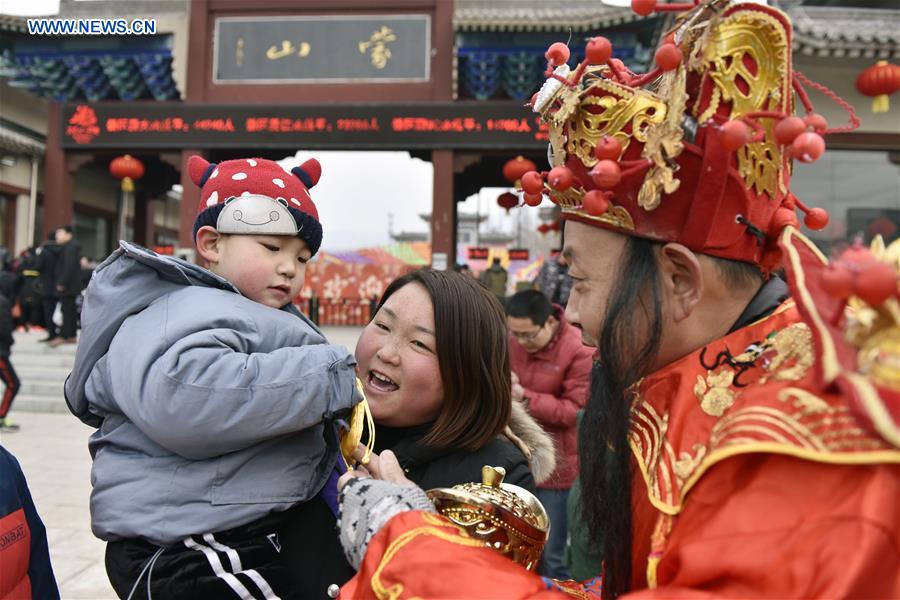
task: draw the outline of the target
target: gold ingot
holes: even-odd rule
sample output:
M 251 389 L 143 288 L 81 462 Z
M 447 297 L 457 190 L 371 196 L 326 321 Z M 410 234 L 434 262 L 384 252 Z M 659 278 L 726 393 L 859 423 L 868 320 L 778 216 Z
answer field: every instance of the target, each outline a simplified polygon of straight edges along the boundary
M 353 470 L 353 454 L 362 441 L 364 431 L 368 430 L 368 438 L 365 445 L 366 451 L 359 463 L 363 465 L 368 464 L 374 446 L 375 430 L 373 418 L 364 393 L 361 381 L 357 378 L 356 383 L 357 390 L 362 397 L 361 401 L 353 407 L 346 428 L 340 432 L 340 448 L 343 460 L 348 470 Z
M 463 529 L 473 538 L 532 571 L 536 569 L 550 530 L 549 516 L 540 501 L 532 494 L 520 486 L 504 483 L 505 471 L 502 467 L 484 466 L 482 470 L 482 482 L 457 485 L 450 488 L 438 488 L 427 491 L 438 512 Z

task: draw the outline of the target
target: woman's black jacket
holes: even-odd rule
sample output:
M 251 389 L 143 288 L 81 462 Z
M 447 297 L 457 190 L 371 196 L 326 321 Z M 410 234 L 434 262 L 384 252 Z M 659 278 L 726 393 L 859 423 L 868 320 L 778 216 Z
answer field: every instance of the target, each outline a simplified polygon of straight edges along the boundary
M 408 478 L 426 490 L 437 487 L 450 487 L 457 484 L 481 481 L 481 470 L 484 465 L 501 466 L 506 470 L 505 482 L 515 484 L 534 493 L 536 487 L 525 455 L 502 435 L 479 450 L 473 451 L 456 449 L 440 450 L 426 447 L 420 442 L 430 428 L 430 424 L 408 428 L 394 428 L 378 426 L 376 430 L 376 453 L 389 448 L 395 453 Z M 300 597 L 314 599 L 327 598 L 326 590 L 330 584 L 344 585 L 355 573 L 344 557 L 336 528 L 336 519 L 324 500 L 317 496 L 308 502 L 289 511 L 290 516 L 280 535 L 285 560 L 296 567 L 294 577 Z

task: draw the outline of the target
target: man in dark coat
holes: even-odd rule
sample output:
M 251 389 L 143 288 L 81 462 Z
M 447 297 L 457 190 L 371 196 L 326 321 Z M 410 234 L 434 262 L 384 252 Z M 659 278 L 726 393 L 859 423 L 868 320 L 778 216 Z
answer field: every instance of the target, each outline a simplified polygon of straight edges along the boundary
M 36 286 L 38 290 L 45 325 L 48 336 L 39 341 L 49 342 L 55 339 L 59 334 L 59 329 L 53 321 L 53 315 L 56 305 L 59 300 L 56 290 L 56 265 L 58 261 L 61 249 L 55 240 L 55 233 L 51 233 L 46 241 L 37 249 L 39 274 Z
M 34 247 L 25 249 L 14 263 L 14 272 L 19 276 L 19 285 L 17 297 L 21 312 L 18 324 L 24 325 L 27 332 L 29 326 L 44 326 L 44 320 L 38 283 L 40 272 L 40 260 Z
M 55 272 L 55 290 L 59 297 L 62 315 L 62 323 L 59 337 L 49 343 L 50 347 L 70 343 L 76 343 L 76 296 L 81 292 L 80 277 L 81 273 L 80 260 L 81 252 L 79 243 L 74 239 L 71 226 L 65 226 L 57 229 L 55 233 L 55 239 L 60 248 L 60 253 Z

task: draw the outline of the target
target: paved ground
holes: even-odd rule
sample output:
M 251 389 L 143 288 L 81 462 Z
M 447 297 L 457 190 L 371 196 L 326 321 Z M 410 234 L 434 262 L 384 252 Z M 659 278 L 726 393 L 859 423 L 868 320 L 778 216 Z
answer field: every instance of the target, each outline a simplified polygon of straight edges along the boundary
M 116 598 L 106 577 L 103 559 L 105 545 L 91 534 L 89 506 L 91 460 L 87 450 L 87 439 L 93 430 L 69 414 L 17 411 L 14 404 L 10 417 L 23 428 L 18 433 L 0 435 L 0 443 L 17 456 L 27 477 L 37 509 L 47 527 L 51 556 L 62 598 L 103 600 Z M 331 342 L 353 349 L 361 329 L 352 327 L 327 327 L 325 332 Z M 47 352 L 45 377 L 37 368 L 31 380 L 43 381 L 57 366 L 52 352 Z M 17 360 L 14 346 L 13 363 Z M 30 382 L 22 376 L 23 384 Z

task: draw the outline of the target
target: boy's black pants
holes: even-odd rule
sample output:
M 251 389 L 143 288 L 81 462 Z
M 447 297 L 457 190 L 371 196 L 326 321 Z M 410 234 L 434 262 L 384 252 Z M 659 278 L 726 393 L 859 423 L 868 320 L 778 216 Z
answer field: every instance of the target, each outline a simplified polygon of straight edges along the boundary
M 326 527 L 325 532 L 295 531 L 298 526 L 311 520 L 334 523 L 334 517 L 324 502 L 317 497 L 282 513 L 275 513 L 248 525 L 213 534 L 198 535 L 168 546 L 153 560 L 160 547 L 139 539 L 134 539 L 107 543 L 106 568 L 110 581 L 120 598 L 128 598 L 134 588 L 132 599 L 274 599 L 327 598 L 328 583 L 344 584 L 352 575 L 353 570 L 343 557 L 325 549 L 339 546 L 337 534 Z M 290 542 L 298 534 L 304 539 L 302 543 Z M 281 545 L 284 539 L 289 540 L 287 547 Z

